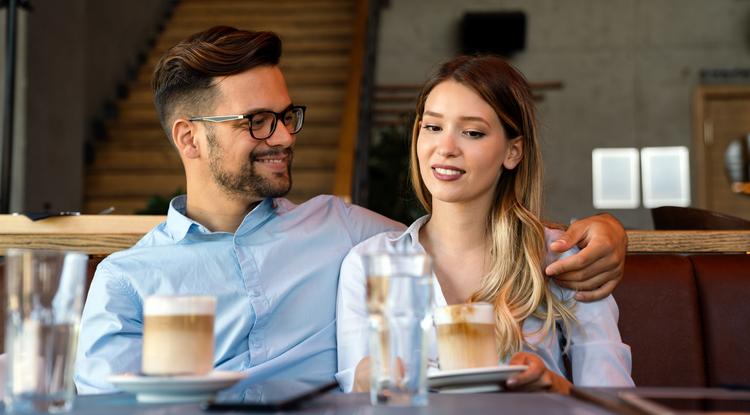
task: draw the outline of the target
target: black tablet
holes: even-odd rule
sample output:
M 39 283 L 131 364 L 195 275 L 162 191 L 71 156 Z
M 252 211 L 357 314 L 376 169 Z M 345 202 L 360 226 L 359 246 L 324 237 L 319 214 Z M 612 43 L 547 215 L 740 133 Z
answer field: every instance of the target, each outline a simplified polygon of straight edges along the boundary
M 202 405 L 204 411 L 277 411 L 293 409 L 314 398 L 325 393 L 338 388 L 338 383 L 334 381 L 323 383 L 315 383 L 292 380 L 270 380 L 260 384 L 250 386 L 256 393 L 251 394 L 231 393 L 217 396 L 217 398 Z

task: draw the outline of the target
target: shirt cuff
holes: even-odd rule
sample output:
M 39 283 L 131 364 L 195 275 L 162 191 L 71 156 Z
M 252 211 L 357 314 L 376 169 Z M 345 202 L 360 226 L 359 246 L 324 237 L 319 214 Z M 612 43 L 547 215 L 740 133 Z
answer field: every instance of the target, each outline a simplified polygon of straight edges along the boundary
M 335 377 L 338 382 L 340 387 L 342 391 L 346 393 L 350 393 L 353 388 L 355 368 L 350 368 L 341 371 L 335 374 Z

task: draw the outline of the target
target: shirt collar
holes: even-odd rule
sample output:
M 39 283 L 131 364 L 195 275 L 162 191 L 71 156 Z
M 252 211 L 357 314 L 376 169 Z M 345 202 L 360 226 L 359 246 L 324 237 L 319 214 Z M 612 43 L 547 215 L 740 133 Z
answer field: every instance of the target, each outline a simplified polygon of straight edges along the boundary
M 403 233 L 393 238 L 388 238 L 391 243 L 398 244 L 408 244 L 409 248 L 417 250 L 423 250 L 423 249 L 419 241 L 419 231 L 424 224 L 428 222 L 431 215 L 427 214 L 414 221 Z
M 185 215 L 186 209 L 186 195 L 175 196 L 171 201 L 167 215 L 166 228 L 176 242 L 183 239 L 192 225 L 197 223 Z
M 199 223 L 186 216 L 186 195 L 180 195 L 171 200 L 169 209 L 167 215 L 166 227 L 174 241 L 179 241 L 185 238 L 185 237 L 192 227 L 205 233 L 210 233 L 209 230 Z M 245 233 L 250 229 L 263 222 L 269 215 L 273 213 L 276 205 L 272 198 L 266 198 L 247 214 L 238 228 L 237 233 Z
M 239 236 L 247 234 L 251 232 L 264 223 L 275 212 L 277 205 L 276 201 L 271 198 L 266 198 L 259 203 L 253 210 L 246 215 L 235 233 L 235 236 Z

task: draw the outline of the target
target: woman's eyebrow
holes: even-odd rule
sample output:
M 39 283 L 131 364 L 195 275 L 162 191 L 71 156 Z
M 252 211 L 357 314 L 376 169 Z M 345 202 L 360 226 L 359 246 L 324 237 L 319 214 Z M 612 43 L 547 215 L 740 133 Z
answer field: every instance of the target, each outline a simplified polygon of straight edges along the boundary
M 488 121 L 487 122 L 484 118 L 477 116 L 463 116 L 459 118 L 463 121 L 476 121 L 481 122 L 488 125 L 489 126 L 490 125 Z
M 424 115 L 427 115 L 439 118 L 442 118 L 443 116 L 442 114 L 431 111 L 430 112 L 429 110 L 424 112 Z

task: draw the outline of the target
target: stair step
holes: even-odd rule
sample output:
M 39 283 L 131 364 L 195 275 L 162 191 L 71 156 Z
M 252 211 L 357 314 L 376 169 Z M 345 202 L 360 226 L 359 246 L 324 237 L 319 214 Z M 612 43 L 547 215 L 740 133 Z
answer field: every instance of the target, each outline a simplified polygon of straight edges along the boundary
M 191 27 L 200 30 L 219 24 L 241 28 L 246 27 L 251 28 L 260 24 L 270 25 L 275 24 L 316 24 L 325 25 L 350 24 L 354 16 L 354 8 L 333 7 L 324 9 L 312 10 L 303 10 L 291 12 L 282 12 L 261 14 L 250 10 L 236 10 L 232 13 L 219 11 L 203 13 L 199 12 L 191 13 L 182 13 L 182 10 L 176 10 L 173 19 L 167 24 L 166 28 L 178 26 L 182 28 Z
M 272 13 L 282 11 L 285 13 L 304 12 L 310 10 L 325 10 L 336 8 L 351 9 L 354 5 L 352 1 L 348 0 L 344 1 L 340 0 L 279 0 L 271 2 L 265 1 L 249 1 L 245 0 L 237 1 L 214 1 L 207 3 L 203 0 L 197 1 L 184 1 L 180 5 L 180 13 L 186 14 L 189 13 L 231 13 L 235 11 L 251 12 L 256 13 Z
M 93 164 L 89 168 L 89 172 L 92 174 L 102 173 L 111 170 L 133 170 L 135 171 L 146 170 L 175 173 L 180 173 L 184 172 L 177 150 L 173 148 L 157 146 L 142 148 L 119 148 L 116 146 L 107 146 L 97 149 Z
M 107 129 L 107 138 L 102 142 L 116 142 L 124 144 L 140 145 L 145 142 L 156 143 L 163 143 L 167 145 L 171 145 L 171 141 L 167 137 L 164 131 L 159 127 L 144 128 L 127 125 L 122 125 L 114 121 L 111 126 Z
M 148 196 L 158 194 L 170 194 L 179 188 L 184 190 L 186 187 L 184 173 L 180 172 L 167 173 L 142 170 L 138 172 L 126 171 L 116 171 L 112 170 L 105 173 L 91 174 L 86 177 L 86 187 L 88 195 L 93 196 Z
M 150 197 L 138 196 L 122 196 L 118 197 L 106 196 L 97 196 L 95 197 L 88 197 L 84 204 L 82 211 L 83 214 L 96 214 L 111 207 L 115 208 L 113 214 L 123 215 L 135 213 L 146 208 Z M 166 199 L 172 195 L 159 195 Z

